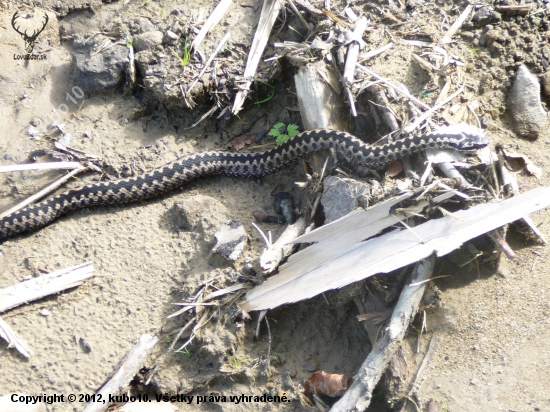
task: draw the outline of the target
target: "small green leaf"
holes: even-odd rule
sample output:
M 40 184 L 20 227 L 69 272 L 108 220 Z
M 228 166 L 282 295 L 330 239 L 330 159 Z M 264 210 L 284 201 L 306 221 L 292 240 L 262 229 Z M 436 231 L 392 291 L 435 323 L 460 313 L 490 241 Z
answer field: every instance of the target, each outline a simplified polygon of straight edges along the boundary
M 270 136 L 277 137 L 281 135 L 281 134 L 278 129 L 277 129 L 274 128 L 269 131 L 268 136 Z
M 290 138 L 291 138 L 299 134 L 298 126 L 294 124 L 289 124 L 287 127 L 287 133 Z
M 290 136 L 287 134 L 281 134 L 277 137 L 276 142 L 276 144 L 279 145 L 283 144 L 285 142 L 290 139 Z
M 280 122 L 280 123 L 275 124 L 269 132 L 268 135 L 269 136 L 277 137 L 281 135 L 282 134 L 280 129 L 284 129 L 286 128 L 284 123 Z

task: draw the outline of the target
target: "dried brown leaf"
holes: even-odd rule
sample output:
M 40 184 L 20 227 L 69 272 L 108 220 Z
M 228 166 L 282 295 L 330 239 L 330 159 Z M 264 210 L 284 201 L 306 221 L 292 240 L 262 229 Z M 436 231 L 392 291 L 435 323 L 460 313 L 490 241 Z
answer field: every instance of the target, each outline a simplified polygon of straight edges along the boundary
M 304 382 L 304 395 L 324 395 L 332 397 L 338 397 L 343 395 L 352 382 L 351 378 L 346 379 L 344 375 L 340 374 L 331 374 L 323 371 L 315 372 Z

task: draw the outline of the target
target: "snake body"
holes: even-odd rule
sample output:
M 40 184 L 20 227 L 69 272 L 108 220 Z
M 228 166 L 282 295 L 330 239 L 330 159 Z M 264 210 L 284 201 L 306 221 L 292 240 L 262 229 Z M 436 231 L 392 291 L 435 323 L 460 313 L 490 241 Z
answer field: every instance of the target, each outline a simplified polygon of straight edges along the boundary
M 12 213 L 0 219 L 0 242 L 18 234 L 45 226 L 68 212 L 77 209 L 97 206 L 125 204 L 153 197 L 180 187 L 186 183 L 201 176 L 222 174 L 227 176 L 258 177 L 274 173 L 290 163 L 315 151 L 332 148 L 338 150 L 347 160 L 368 168 L 378 169 L 391 162 L 417 152 L 430 148 L 445 148 L 457 150 L 475 150 L 487 145 L 487 141 L 483 135 L 478 132 L 445 130 L 441 129 L 437 132 L 399 140 L 380 146 L 370 146 L 348 133 L 331 130 L 320 129 L 304 132 L 270 150 L 260 153 L 236 153 L 220 151 L 211 151 L 188 155 L 149 172 L 134 177 L 113 181 L 92 184 L 76 189 L 72 189 L 43 201 Z

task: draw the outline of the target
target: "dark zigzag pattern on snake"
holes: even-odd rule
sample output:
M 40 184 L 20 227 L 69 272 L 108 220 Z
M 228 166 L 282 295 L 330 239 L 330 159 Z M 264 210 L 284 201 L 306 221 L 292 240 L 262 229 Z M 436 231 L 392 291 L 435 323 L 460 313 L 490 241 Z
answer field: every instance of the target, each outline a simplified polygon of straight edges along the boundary
M 305 132 L 270 150 L 260 153 L 238 153 L 215 151 L 188 155 L 156 169 L 138 176 L 119 180 L 92 184 L 76 189 L 72 189 L 41 202 L 17 211 L 0 219 L 0 242 L 18 234 L 43 227 L 68 212 L 77 209 L 97 206 L 125 204 L 142 200 L 173 190 L 198 177 L 221 174 L 229 176 L 258 177 L 274 173 L 290 163 L 318 150 L 333 148 L 339 151 L 347 160 L 368 168 L 378 169 L 395 160 L 429 148 L 445 148 L 459 150 L 474 150 L 488 144 L 483 136 L 460 133 L 446 135 L 434 133 L 402 139 L 382 146 L 370 146 L 348 133 L 329 130 L 320 129 Z

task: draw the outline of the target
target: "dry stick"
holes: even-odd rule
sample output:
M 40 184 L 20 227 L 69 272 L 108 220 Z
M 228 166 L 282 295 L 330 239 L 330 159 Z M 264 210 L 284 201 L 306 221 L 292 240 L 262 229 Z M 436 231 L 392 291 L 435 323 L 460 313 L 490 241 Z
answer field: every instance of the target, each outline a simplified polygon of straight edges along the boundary
M 0 317 L 0 338 L 4 339 L 8 344 L 8 348 L 12 346 L 25 357 L 28 358 L 33 354 L 32 350 L 24 340 L 16 334 L 6 322 Z
M 223 47 L 229 38 L 230 36 L 230 32 L 227 32 L 226 34 L 219 43 L 214 51 L 209 58 L 205 64 L 203 68 L 187 89 L 186 93 L 188 94 L 192 89 L 197 82 L 202 76 L 208 68 L 214 59 L 217 54 Z
M 410 100 L 419 106 L 429 111 L 430 107 L 415 97 L 409 92 L 405 89 L 395 85 L 389 80 L 379 75 L 370 69 L 358 63 L 357 62 L 357 67 L 378 80 L 383 82 L 395 90 L 399 92 L 405 96 Z
M 504 237 L 500 234 L 499 230 L 494 230 L 487 233 L 487 234 L 509 259 L 513 260 L 518 258 L 518 256 L 506 241 Z
M 470 4 L 464 10 L 459 17 L 454 23 L 443 37 L 441 40 L 442 43 L 451 43 L 452 41 L 452 37 L 461 27 L 464 22 L 468 17 L 472 10 L 473 10 L 474 6 Z
M 139 371 L 142 367 L 142 365 L 153 349 L 158 342 L 158 338 L 152 335 L 144 334 L 139 339 L 135 346 L 131 349 L 122 361 L 117 372 L 113 375 L 111 379 L 105 383 L 97 393 L 103 399 L 109 400 L 110 395 L 116 395 L 126 388 L 129 383 Z M 108 401 L 104 403 L 94 402 L 95 398 L 87 404 L 83 412 L 99 412 L 107 410 L 110 404 Z
M 343 75 L 344 87 L 348 97 L 349 103 L 353 116 L 356 117 L 357 115 L 354 99 L 349 86 L 353 84 L 358 55 L 361 48 L 361 38 L 368 25 L 368 19 L 363 15 L 356 24 L 353 33 L 353 38 L 351 43 L 348 47 L 344 71 Z
M 418 127 L 429 117 L 436 111 L 437 111 L 463 92 L 464 87 L 462 86 L 454 93 L 442 102 L 434 106 L 433 108 L 429 109 L 417 118 L 413 123 L 404 128 L 405 133 L 410 133 Z
M 212 12 L 191 44 L 191 49 L 196 50 L 200 45 L 211 28 L 218 24 L 225 14 L 232 3 L 232 0 L 221 0 Z
M 362 63 L 384 52 L 392 47 L 393 47 L 393 43 L 391 42 L 378 49 L 372 50 L 360 56 L 359 57 L 359 63 Z
M 15 206 L 8 210 L 0 214 L 0 219 L 20 209 L 25 207 L 30 204 L 40 199 L 55 190 L 59 187 L 64 183 L 79 173 L 88 170 L 88 167 L 82 167 L 72 171 L 48 186 L 34 195 L 31 196 Z
M 417 371 L 413 382 L 411 386 L 411 389 L 408 394 L 409 399 L 419 390 L 422 383 L 421 378 L 433 355 L 437 346 L 439 335 L 434 333 L 428 345 L 428 348 L 422 361 Z M 405 407 L 407 403 L 406 399 L 403 405 L 399 411 L 405 411 Z
M 218 107 L 218 105 L 216 102 L 210 110 L 200 117 L 195 123 L 188 127 L 183 129 L 183 131 L 186 131 L 191 129 L 195 127 L 203 121 L 208 117 L 214 113 Z
M 78 162 L 50 162 L 46 163 L 40 163 L 22 164 L 16 165 L 0 166 L 0 173 L 5 173 L 10 172 L 32 170 L 44 170 L 67 169 L 76 169 L 83 166 Z
M 372 398 L 372 392 L 394 354 L 401 345 L 409 324 L 416 314 L 427 284 L 423 283 L 415 286 L 406 285 L 401 293 L 399 300 L 394 310 L 389 324 L 384 335 L 375 345 L 367 358 L 363 363 L 351 386 L 341 399 L 332 407 L 331 412 L 358 411 L 364 411 L 369 405 Z M 418 263 L 411 277 L 410 283 L 416 284 L 430 278 L 436 258 L 433 256 Z
M 267 43 L 270 34 L 279 12 L 282 6 L 282 0 L 264 0 L 259 21 L 248 56 L 246 65 L 243 76 L 245 80 L 242 86 L 240 86 L 241 90 L 236 95 L 232 109 L 232 114 L 237 114 L 242 108 L 242 106 L 249 92 L 252 79 L 255 74 L 263 52 Z
M 308 34 L 310 32 L 311 28 L 307 22 L 301 14 L 297 8 L 293 0 L 287 0 L 287 2 L 294 13 L 298 18 L 303 26 L 308 30 Z

